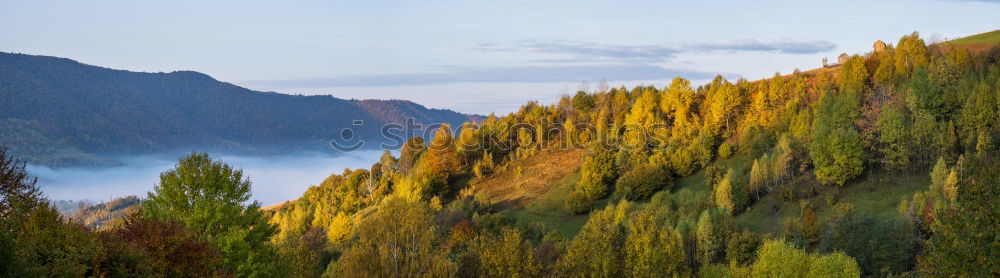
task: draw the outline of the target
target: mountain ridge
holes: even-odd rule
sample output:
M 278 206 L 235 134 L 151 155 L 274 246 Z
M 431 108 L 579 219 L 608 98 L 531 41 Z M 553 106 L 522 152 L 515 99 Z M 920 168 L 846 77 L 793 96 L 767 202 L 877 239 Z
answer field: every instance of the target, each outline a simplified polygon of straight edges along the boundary
M 0 144 L 8 145 L 12 152 L 26 158 L 32 163 L 54 166 L 111 165 L 115 163 L 110 157 L 125 155 L 142 155 L 193 149 L 241 154 L 274 154 L 292 151 L 330 151 L 329 141 L 336 138 L 344 128 L 353 128 L 358 138 L 374 143 L 390 140 L 379 135 L 380 126 L 393 123 L 405 124 L 408 118 L 424 126 L 436 123 L 447 123 L 457 127 L 466 121 L 482 118 L 448 110 L 431 109 L 406 100 L 346 100 L 327 95 L 308 96 L 256 91 L 218 80 L 206 74 L 190 70 L 152 73 L 112 69 L 82 63 L 68 58 L 0 52 Z M 355 126 L 355 120 L 364 121 L 364 126 Z

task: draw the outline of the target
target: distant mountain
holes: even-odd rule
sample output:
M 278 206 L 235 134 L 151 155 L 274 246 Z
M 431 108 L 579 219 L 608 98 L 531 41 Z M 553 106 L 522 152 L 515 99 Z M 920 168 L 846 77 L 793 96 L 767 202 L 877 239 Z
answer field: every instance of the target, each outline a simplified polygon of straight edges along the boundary
M 355 137 L 367 140 L 366 148 L 388 141 L 379 135 L 380 128 L 387 123 L 405 123 L 409 118 L 424 126 L 434 123 L 448 123 L 455 127 L 468 120 L 476 120 L 478 116 L 461 114 L 450 110 L 430 109 L 409 101 L 397 100 L 345 100 L 328 96 L 305 96 L 255 91 L 216 80 L 206 74 L 190 71 L 154 73 L 124 71 L 83 64 L 70 59 L 0 52 L 0 145 L 7 145 L 12 152 L 34 163 L 58 166 L 112 164 L 111 156 L 139 155 L 178 151 L 204 150 L 243 154 L 274 154 L 293 151 L 333 151 L 328 144 L 331 139 L 340 138 L 343 128 L 354 128 Z M 361 127 L 354 124 L 357 120 L 365 122 Z

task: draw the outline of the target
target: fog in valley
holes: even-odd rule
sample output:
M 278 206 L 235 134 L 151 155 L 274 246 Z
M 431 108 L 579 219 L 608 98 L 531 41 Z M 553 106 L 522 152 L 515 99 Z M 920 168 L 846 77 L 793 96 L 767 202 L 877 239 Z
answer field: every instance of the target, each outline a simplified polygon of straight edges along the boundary
M 212 155 L 213 160 L 221 160 L 235 168 L 242 168 L 245 176 L 250 178 L 252 185 L 252 200 L 257 200 L 264 206 L 300 197 L 309 186 L 320 184 L 329 174 L 341 174 L 345 168 L 367 168 L 377 161 L 382 150 L 364 150 L 335 155 L 313 153 L 279 156 L 256 157 Z M 29 172 L 38 178 L 38 185 L 50 200 L 87 200 L 97 203 L 124 196 L 135 195 L 144 198 L 159 180 L 159 174 L 172 168 L 182 154 L 178 154 L 173 158 L 162 156 L 150 156 L 118 158 L 125 166 L 104 168 L 54 168 L 38 165 L 28 165 Z

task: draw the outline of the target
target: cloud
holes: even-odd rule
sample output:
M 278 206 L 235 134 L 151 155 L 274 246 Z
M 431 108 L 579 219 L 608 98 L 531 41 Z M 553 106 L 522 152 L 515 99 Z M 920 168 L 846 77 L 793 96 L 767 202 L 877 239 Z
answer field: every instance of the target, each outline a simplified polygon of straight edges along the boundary
M 592 81 L 604 79 L 612 81 L 647 80 L 662 80 L 680 76 L 691 79 L 708 79 L 718 74 L 684 69 L 673 69 L 647 64 L 631 63 L 629 64 L 567 65 L 545 65 L 506 67 L 452 67 L 443 72 L 433 73 L 373 74 L 335 77 L 280 80 L 260 80 L 241 82 L 242 85 L 267 89 L 284 88 L 352 87 L 368 87 L 414 85 L 430 85 L 456 83 L 480 83 L 493 82 L 497 83 L 516 82 L 532 83 L 545 82 L 569 82 Z
M 665 61 L 681 51 L 675 48 L 657 45 L 636 45 L 600 44 L 591 42 L 571 41 L 550 41 L 526 40 L 516 42 L 511 45 L 503 45 L 495 43 L 487 43 L 476 45 L 475 49 L 490 51 L 518 51 L 551 54 L 564 54 L 574 56 L 578 59 L 565 59 L 569 61 L 581 60 L 578 58 L 585 58 L 589 60 L 608 60 L 638 62 L 660 62 Z M 559 61 L 555 59 L 551 61 Z
M 812 54 L 833 51 L 838 45 L 828 41 L 808 41 L 786 40 L 763 42 L 751 39 L 746 40 L 717 43 L 701 43 L 689 45 L 687 48 L 693 51 L 746 51 L 769 52 L 795 54 Z
M 481 51 L 543 54 L 544 56 L 524 61 L 530 65 L 507 67 L 475 66 L 451 66 L 435 72 L 353 75 L 324 78 L 310 78 L 279 80 L 257 80 L 241 82 L 242 85 L 263 89 L 342 87 L 370 87 L 464 83 L 511 83 L 570 82 L 591 81 L 604 79 L 612 81 L 662 80 L 679 76 L 691 79 L 709 79 L 718 74 L 733 76 L 732 74 L 699 71 L 661 66 L 682 53 L 727 52 L 764 52 L 794 54 L 811 54 L 831 51 L 837 47 L 834 43 L 827 41 L 810 41 L 788 40 L 761 41 L 751 39 L 716 43 L 687 43 L 670 45 L 644 44 L 608 44 L 591 42 L 562 40 L 556 41 L 525 40 L 508 43 L 489 42 L 475 45 L 473 49 Z
M 752 39 L 734 41 L 710 43 L 685 43 L 669 45 L 643 44 L 632 45 L 614 44 L 603 44 L 591 42 L 575 41 L 543 41 L 533 40 L 517 41 L 510 44 L 488 43 L 478 44 L 472 48 L 485 51 L 523 52 L 563 55 L 571 56 L 573 58 L 556 58 L 536 60 L 537 61 L 563 63 L 602 61 L 653 63 L 668 61 L 676 55 L 682 53 L 720 51 L 735 52 L 739 51 L 752 52 L 765 52 L 795 54 L 812 54 L 830 51 L 838 47 L 834 43 L 827 41 L 811 41 L 789 40 L 760 41 Z

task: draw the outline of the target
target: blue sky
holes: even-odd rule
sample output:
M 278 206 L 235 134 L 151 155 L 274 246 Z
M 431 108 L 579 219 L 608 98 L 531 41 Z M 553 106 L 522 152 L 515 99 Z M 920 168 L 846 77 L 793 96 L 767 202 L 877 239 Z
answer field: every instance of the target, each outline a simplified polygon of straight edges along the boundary
M 248 88 L 295 94 L 329 94 L 344 98 L 384 98 L 409 99 L 428 106 L 472 113 L 509 112 L 527 100 L 554 101 L 560 94 L 577 90 L 582 82 L 595 83 L 604 78 L 612 85 L 663 84 L 676 75 L 699 82 L 719 74 L 757 79 L 781 72 L 819 67 L 824 56 L 832 59 L 841 52 L 866 52 L 877 39 L 892 43 L 908 32 L 919 31 L 927 39 L 954 38 L 1000 28 L 1000 4 L 996 1 L 696 1 L 686 2 L 650 1 L 546 1 L 522 0 L 471 1 L 0 1 L 0 51 L 57 56 L 112 68 L 151 72 L 193 70 Z

